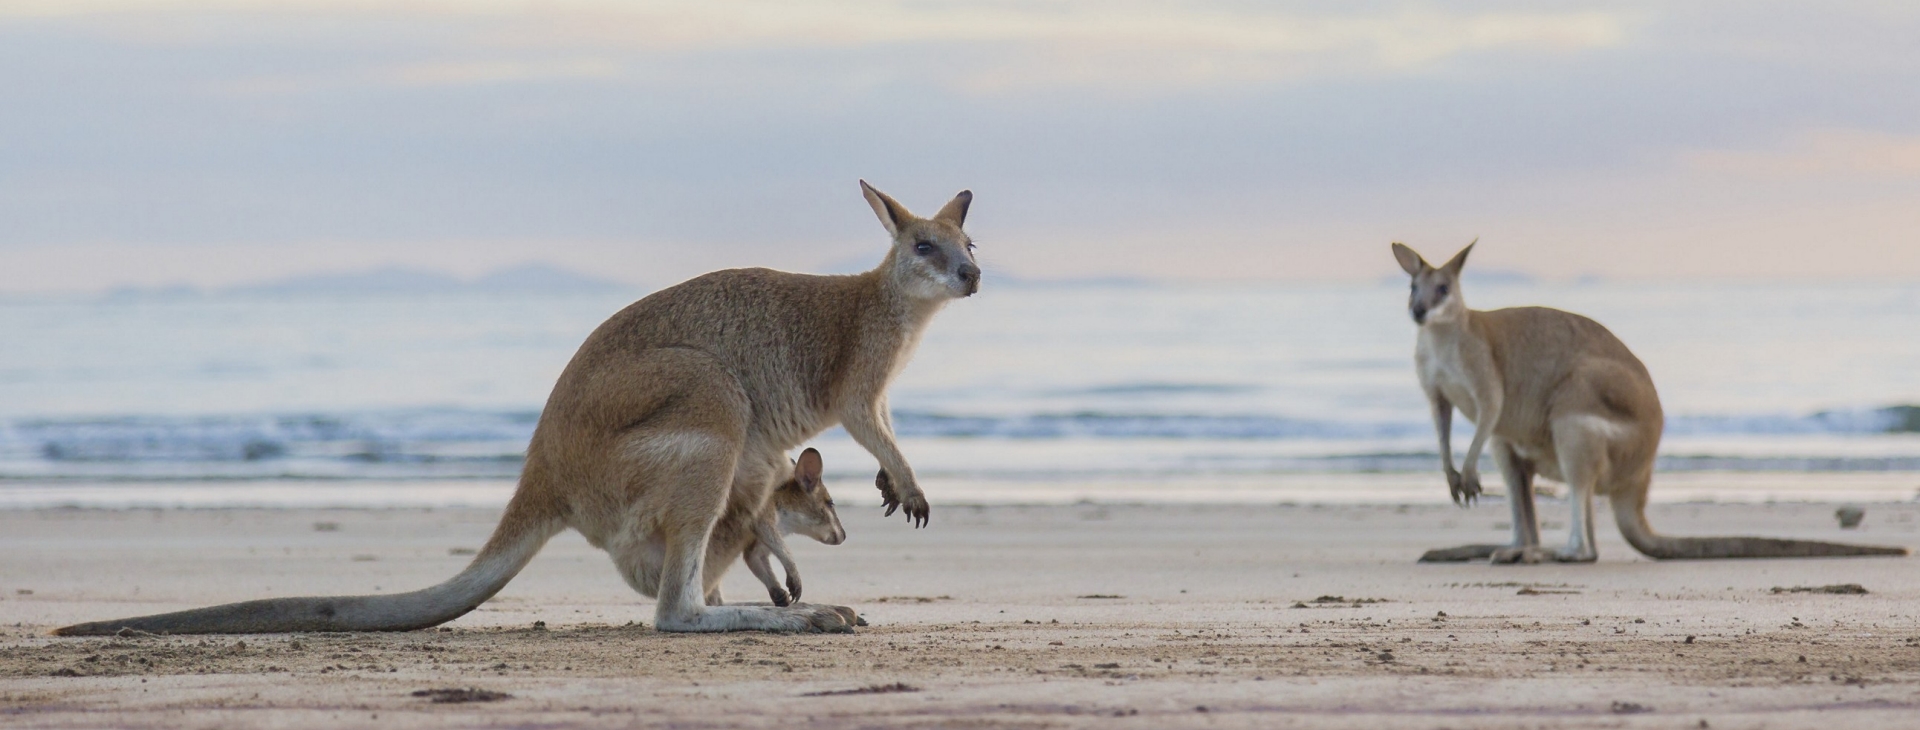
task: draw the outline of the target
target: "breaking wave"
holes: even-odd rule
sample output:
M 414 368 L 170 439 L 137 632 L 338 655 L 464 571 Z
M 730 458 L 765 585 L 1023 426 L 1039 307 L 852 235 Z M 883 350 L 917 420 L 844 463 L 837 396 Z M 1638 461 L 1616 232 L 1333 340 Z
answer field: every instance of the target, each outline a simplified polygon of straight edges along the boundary
M 402 479 L 511 478 L 517 476 L 538 412 L 419 409 L 363 413 L 185 417 L 150 416 L 79 419 L 23 419 L 0 423 L 0 479 Z M 894 413 L 895 429 L 903 438 L 1033 440 L 1188 440 L 1198 442 L 1290 441 L 1287 456 L 1206 468 L 1327 471 L 1403 471 L 1430 469 L 1435 452 L 1405 447 L 1431 437 L 1425 420 L 1333 421 L 1266 415 L 1215 415 L 1084 412 L 995 416 L 904 410 Z M 1677 416 L 1667 422 L 1668 437 L 1864 436 L 1920 432 L 1920 406 L 1896 406 L 1801 415 Z M 1920 457 L 1901 455 L 1738 455 L 1670 453 L 1662 457 L 1662 470 L 1850 471 L 1920 470 Z M 1357 452 L 1353 445 L 1378 442 L 1381 448 Z M 1340 444 L 1316 455 L 1316 441 Z

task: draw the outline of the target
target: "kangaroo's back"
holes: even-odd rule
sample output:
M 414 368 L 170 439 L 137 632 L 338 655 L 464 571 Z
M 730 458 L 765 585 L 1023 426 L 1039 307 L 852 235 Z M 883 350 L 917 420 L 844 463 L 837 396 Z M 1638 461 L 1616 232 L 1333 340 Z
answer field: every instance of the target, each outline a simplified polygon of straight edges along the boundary
M 1500 433 L 1523 442 L 1547 437 L 1545 431 L 1556 417 L 1584 413 L 1643 430 L 1643 437 L 1657 443 L 1663 424 L 1663 413 L 1651 376 L 1642 362 L 1607 328 L 1586 316 L 1547 307 L 1518 307 L 1472 312 L 1469 321 L 1474 335 L 1487 343 L 1499 371 L 1505 394 Z
M 828 415 L 841 381 L 866 375 L 861 360 L 884 359 L 898 348 L 896 328 L 868 327 L 866 321 L 887 308 L 878 276 L 875 272 L 846 276 L 805 275 L 764 269 L 735 269 L 710 273 L 649 295 L 613 315 L 587 338 L 557 383 L 553 396 L 557 400 L 605 390 L 590 380 L 597 373 L 617 370 L 606 365 L 648 350 L 683 347 L 712 357 L 738 381 L 755 412 L 773 419 L 756 419 L 756 424 L 776 428 L 794 421 L 815 421 Z M 890 360 L 878 366 L 891 368 Z

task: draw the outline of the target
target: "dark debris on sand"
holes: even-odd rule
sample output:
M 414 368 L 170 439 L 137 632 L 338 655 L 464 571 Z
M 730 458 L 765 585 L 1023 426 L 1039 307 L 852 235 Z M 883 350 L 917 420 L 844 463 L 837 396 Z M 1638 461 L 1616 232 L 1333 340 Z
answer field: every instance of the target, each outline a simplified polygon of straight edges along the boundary
M 411 696 L 431 698 L 431 703 L 455 703 L 492 702 L 513 698 L 507 693 L 475 688 L 442 688 L 421 690 L 411 692 Z
M 917 687 L 899 682 L 888 684 L 877 684 L 855 689 L 821 691 L 804 693 L 800 696 L 813 697 L 859 695 L 898 693 L 917 692 L 921 690 Z
M 1770 592 L 1774 594 L 1795 593 L 1807 593 L 1845 595 L 1865 595 L 1869 593 L 1862 585 L 1855 583 L 1849 583 L 1812 587 L 1805 586 L 1793 587 L 1773 587 Z

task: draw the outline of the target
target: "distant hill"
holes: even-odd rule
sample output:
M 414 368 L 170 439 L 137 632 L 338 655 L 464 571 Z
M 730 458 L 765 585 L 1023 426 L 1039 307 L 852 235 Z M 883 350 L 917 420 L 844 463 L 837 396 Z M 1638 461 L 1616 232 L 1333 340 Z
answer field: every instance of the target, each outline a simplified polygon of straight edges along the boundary
M 577 293 L 635 291 L 638 286 L 590 276 L 547 264 L 530 263 L 498 270 L 470 280 L 431 270 L 393 266 L 360 271 L 305 274 L 209 291 L 180 286 L 144 288 L 125 287 L 109 291 L 108 298 L 149 297 L 171 298 L 228 294 L 288 295 L 327 295 L 342 294 L 365 295 L 475 293 Z
M 378 293 L 434 293 L 460 291 L 469 286 L 466 282 L 447 274 L 425 270 L 400 267 L 386 267 L 367 271 L 318 273 L 292 276 L 249 285 L 227 288 L 222 292 L 257 294 L 309 294 L 332 293 L 371 294 Z
M 471 282 L 468 287 L 488 291 L 544 291 L 567 292 L 603 291 L 632 291 L 635 285 L 590 276 L 547 264 L 529 263 L 488 273 Z

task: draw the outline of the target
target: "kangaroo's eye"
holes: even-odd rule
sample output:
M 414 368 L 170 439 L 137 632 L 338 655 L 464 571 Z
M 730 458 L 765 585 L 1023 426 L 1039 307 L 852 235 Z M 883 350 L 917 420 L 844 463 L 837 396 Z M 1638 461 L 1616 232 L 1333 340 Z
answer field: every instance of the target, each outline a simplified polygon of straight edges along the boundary
M 1449 292 L 1449 286 L 1442 284 L 1435 289 L 1438 296 L 1446 296 Z
M 917 254 L 922 255 L 927 255 L 932 253 L 934 249 L 933 244 L 924 241 L 916 243 L 914 248 Z
M 966 249 L 969 254 L 972 254 L 976 249 L 976 245 L 970 242 L 966 244 Z

